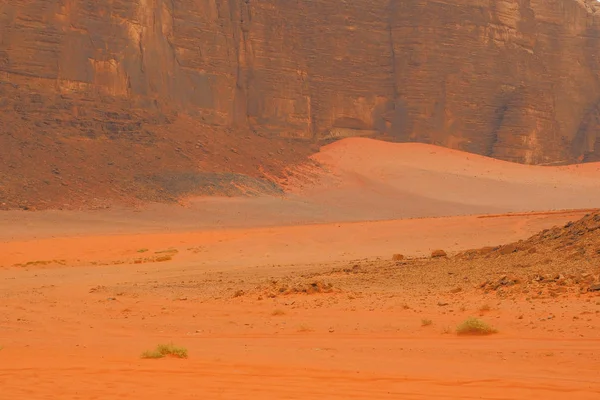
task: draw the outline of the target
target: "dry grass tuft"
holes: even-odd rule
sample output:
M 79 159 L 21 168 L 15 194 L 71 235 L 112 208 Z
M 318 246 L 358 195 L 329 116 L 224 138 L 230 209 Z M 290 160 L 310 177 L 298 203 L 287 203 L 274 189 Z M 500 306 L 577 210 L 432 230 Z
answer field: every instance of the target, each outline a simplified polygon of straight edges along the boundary
M 142 353 L 141 358 L 148 359 L 156 359 L 163 358 L 168 356 L 176 358 L 188 358 L 188 352 L 186 348 L 176 346 L 172 344 L 160 344 L 153 350 L 149 350 Z
M 282 316 L 286 314 L 284 310 L 279 309 L 275 309 L 271 314 L 273 316 Z
M 56 259 L 52 260 L 43 260 L 31 261 L 24 263 L 19 264 L 15 264 L 12 266 L 17 267 L 28 267 L 41 266 L 45 266 L 55 264 L 62 265 L 66 265 L 66 260 L 59 259 Z
M 421 326 L 426 327 L 424 326 L 429 326 L 433 324 L 433 321 L 429 319 L 422 319 L 421 324 Z
M 177 249 L 173 248 L 169 248 L 169 249 L 157 251 L 155 251 L 155 254 L 169 254 L 173 255 L 178 253 L 179 252 Z
M 470 317 L 462 323 L 456 328 L 456 333 L 459 335 L 488 335 L 493 334 L 498 332 L 497 330 L 483 321 L 474 317 Z

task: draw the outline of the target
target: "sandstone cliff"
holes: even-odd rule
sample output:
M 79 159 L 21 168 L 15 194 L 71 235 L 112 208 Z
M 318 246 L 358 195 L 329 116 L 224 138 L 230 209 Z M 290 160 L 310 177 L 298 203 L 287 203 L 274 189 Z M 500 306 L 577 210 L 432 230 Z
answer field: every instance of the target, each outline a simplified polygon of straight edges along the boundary
M 217 130 L 234 142 L 240 138 L 301 139 L 307 140 L 358 135 L 378 136 L 396 141 L 419 141 L 447 146 L 511 161 L 540 164 L 600 160 L 600 17 L 595 0 L 91 0 L 0 0 L 0 176 L 7 183 L 34 153 L 39 168 L 53 169 L 43 160 L 48 148 L 35 143 L 66 141 L 56 162 L 65 159 L 89 159 L 96 143 L 107 151 L 128 141 L 149 149 L 158 139 L 183 152 L 195 147 L 193 139 L 180 143 L 172 125 L 184 115 L 196 129 L 209 133 Z M 187 156 L 188 167 L 213 171 L 205 153 Z M 270 150 L 257 157 L 253 170 L 256 176 L 264 160 L 274 158 Z M 287 141 L 274 147 L 305 148 L 298 141 Z M 165 159 L 159 167 L 169 169 L 181 158 Z M 78 158 L 73 158 L 71 148 L 81 149 Z M 237 172 L 226 162 L 226 172 Z M 276 165 L 286 164 L 282 156 Z

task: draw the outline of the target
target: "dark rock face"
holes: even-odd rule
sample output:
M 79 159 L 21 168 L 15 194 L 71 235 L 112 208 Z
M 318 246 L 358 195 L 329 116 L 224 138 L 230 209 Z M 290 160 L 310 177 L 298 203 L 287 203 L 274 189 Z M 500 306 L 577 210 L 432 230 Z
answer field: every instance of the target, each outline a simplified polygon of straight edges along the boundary
M 418 141 L 432 143 L 521 163 L 558 163 L 600 160 L 600 18 L 595 1 L 571 0 L 223 0 L 0 0 L 0 117 L 20 115 L 19 129 L 92 137 L 153 136 L 153 126 L 168 124 L 183 113 L 203 124 L 266 136 L 308 139 L 362 135 L 372 135 L 396 141 Z M 16 128 L 4 126 L 2 134 L 20 135 Z

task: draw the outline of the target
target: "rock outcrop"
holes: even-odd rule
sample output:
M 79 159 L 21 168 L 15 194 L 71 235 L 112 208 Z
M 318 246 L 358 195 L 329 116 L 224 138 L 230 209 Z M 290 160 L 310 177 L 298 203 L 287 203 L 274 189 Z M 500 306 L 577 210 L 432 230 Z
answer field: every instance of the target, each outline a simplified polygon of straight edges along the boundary
M 396 141 L 416 141 L 432 143 L 517 162 L 543 164 L 600 160 L 600 15 L 593 0 L 258 0 L 0 0 L 0 135 L 14 143 L 25 130 L 31 135 L 69 137 L 73 140 L 126 140 L 149 141 L 183 115 L 197 121 L 198 126 L 226 130 L 230 135 L 313 140 L 360 135 L 375 136 Z

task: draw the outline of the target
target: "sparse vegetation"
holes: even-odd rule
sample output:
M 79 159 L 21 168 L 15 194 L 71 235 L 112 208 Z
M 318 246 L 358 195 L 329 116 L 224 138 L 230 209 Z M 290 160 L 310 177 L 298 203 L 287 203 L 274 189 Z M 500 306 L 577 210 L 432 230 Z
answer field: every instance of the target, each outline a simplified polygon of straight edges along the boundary
M 452 330 L 451 329 L 449 326 L 447 327 L 446 327 L 442 330 L 442 334 L 450 334 Z
M 172 260 L 175 253 L 170 253 L 172 254 L 166 254 L 157 256 L 153 256 L 145 258 L 138 258 L 133 260 L 134 265 L 135 264 L 141 264 L 146 263 L 161 262 L 170 261 Z M 125 262 L 123 261 L 118 263 L 120 263 L 120 264 Z M 138 252 L 140 252 L 139 249 Z
M 143 248 L 136 251 L 139 253 L 144 253 L 149 251 L 149 249 L 145 248 Z
M 433 323 L 433 321 L 429 319 L 422 319 L 421 324 L 423 327 L 432 325 Z
M 178 253 L 179 251 L 177 249 L 171 248 L 169 249 L 158 251 L 156 251 L 155 254 L 169 254 L 173 255 Z
M 148 350 L 141 354 L 141 358 L 148 359 L 156 359 L 163 358 L 168 356 L 178 358 L 188 358 L 188 352 L 186 348 L 176 346 L 172 344 L 160 344 L 153 350 Z
M 156 359 L 163 358 L 166 356 L 155 350 L 148 350 L 144 352 L 143 352 L 141 356 L 141 358 L 146 359 Z
M 66 265 L 66 260 L 61 260 L 55 259 L 53 260 L 44 260 L 30 261 L 25 263 L 15 264 L 14 263 L 14 267 L 23 267 L 40 266 L 44 266 L 54 264 L 62 265 Z
M 278 309 L 274 310 L 271 314 L 273 316 L 280 316 L 285 315 L 285 311 L 280 309 Z
M 479 319 L 472 317 L 470 317 L 462 323 L 457 327 L 456 332 L 459 335 L 488 335 L 492 334 L 497 333 L 497 329 L 489 325 L 485 322 Z

